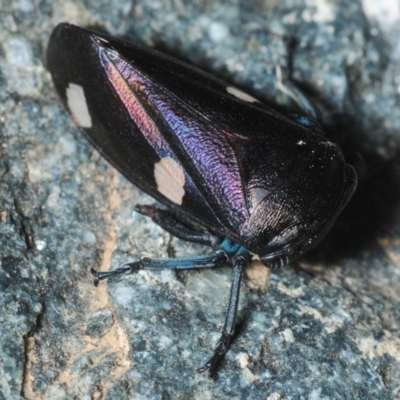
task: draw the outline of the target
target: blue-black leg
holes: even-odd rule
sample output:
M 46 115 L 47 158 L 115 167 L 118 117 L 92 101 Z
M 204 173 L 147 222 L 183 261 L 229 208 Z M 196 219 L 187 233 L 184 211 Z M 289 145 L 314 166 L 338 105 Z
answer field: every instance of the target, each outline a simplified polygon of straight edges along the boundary
M 142 270 L 186 269 L 212 268 L 224 265 L 228 262 L 230 257 L 228 255 L 224 250 L 217 250 L 215 254 L 210 256 L 203 256 L 188 258 L 164 259 L 158 259 L 145 257 L 133 262 L 127 263 L 112 271 L 98 272 L 93 269 L 90 270 L 94 277 L 94 285 L 97 286 L 100 281 L 116 275 L 129 274 Z
M 288 79 L 283 80 L 281 69 L 279 65 L 276 68 L 277 86 L 280 91 L 284 93 L 292 99 L 303 111 L 306 115 L 300 115 L 294 114 L 289 117 L 299 124 L 314 130 L 319 130 L 323 134 L 322 127 L 322 115 L 309 98 L 297 87 L 295 83 Z
M 152 219 L 155 223 L 174 236 L 182 240 L 206 245 L 214 247 L 221 242 L 221 239 L 207 232 L 200 232 L 189 228 L 177 219 L 170 211 L 158 208 L 154 206 L 146 205 L 135 205 L 135 211 Z
M 235 257 L 233 261 L 233 275 L 227 313 L 225 321 L 220 338 L 215 347 L 212 355 L 203 367 L 199 368 L 198 372 L 207 372 L 210 378 L 215 379 L 216 377 L 216 370 L 219 362 L 228 349 L 232 337 L 234 332 L 238 306 L 241 280 L 243 272 L 250 263 L 251 261 L 251 255 L 246 250 L 242 248 Z
M 163 259 L 159 259 L 144 257 L 136 261 L 124 264 L 120 267 L 112 271 L 101 272 L 91 269 L 91 272 L 94 276 L 94 283 L 96 287 L 100 281 L 116 275 L 127 274 L 133 273 L 142 270 L 188 269 L 211 268 L 218 267 L 224 265 L 236 255 L 244 252 L 249 253 L 242 247 L 229 239 L 224 239 L 215 254 L 210 256 L 204 256 L 184 258 Z

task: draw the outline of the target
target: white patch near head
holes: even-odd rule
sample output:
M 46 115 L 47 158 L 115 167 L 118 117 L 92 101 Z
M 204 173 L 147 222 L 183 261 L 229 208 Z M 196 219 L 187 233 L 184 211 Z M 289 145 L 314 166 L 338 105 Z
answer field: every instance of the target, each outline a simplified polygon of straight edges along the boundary
M 72 115 L 73 121 L 79 126 L 83 128 L 92 128 L 92 121 L 89 112 L 84 92 L 82 86 L 72 83 L 70 83 L 66 90 L 66 94 L 68 107 Z
M 154 169 L 154 174 L 155 180 L 157 184 L 157 190 L 167 198 L 174 203 L 181 205 L 182 203 L 185 192 L 184 187 L 185 183 L 185 179 L 184 172 L 180 164 L 170 157 L 165 157 L 155 164 Z
M 226 91 L 236 97 L 246 102 L 251 102 L 249 103 L 258 102 L 258 100 L 251 96 L 236 88 L 232 86 L 228 86 L 227 88 L 226 86 Z
M 106 44 L 109 44 L 109 41 L 106 39 L 102 37 L 96 35 L 96 39 L 100 42 L 102 42 Z

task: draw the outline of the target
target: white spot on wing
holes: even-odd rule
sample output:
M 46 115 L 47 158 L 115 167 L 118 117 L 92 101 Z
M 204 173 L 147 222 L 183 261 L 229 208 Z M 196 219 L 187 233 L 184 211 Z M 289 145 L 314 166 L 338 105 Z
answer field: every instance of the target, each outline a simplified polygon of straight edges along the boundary
M 83 128 L 91 128 L 92 126 L 91 116 L 90 116 L 85 96 L 82 86 L 72 83 L 70 83 L 66 90 L 67 103 L 73 119 L 76 124 Z
M 226 87 L 227 92 L 240 99 L 246 102 L 251 102 L 249 103 L 258 102 L 258 100 L 251 96 L 236 88 L 232 86 L 227 86 L 229 87 Z
M 157 190 L 167 198 L 174 203 L 181 205 L 183 200 L 183 197 L 185 193 L 184 187 L 185 183 L 185 179 L 184 172 L 180 164 L 170 157 L 165 157 L 155 164 L 154 169 L 154 174 L 155 180 L 157 184 Z

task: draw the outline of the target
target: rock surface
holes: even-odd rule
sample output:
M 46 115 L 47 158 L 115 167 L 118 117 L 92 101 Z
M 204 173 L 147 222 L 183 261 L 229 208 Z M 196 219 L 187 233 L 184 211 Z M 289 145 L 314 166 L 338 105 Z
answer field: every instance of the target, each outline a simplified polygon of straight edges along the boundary
M 341 0 L 335 2 L 311 0 L 195 2 L 145 1 L 42 1 L 0 2 L 0 399 L 115 399 L 377 399 L 400 399 L 400 6 L 392 0 L 350 2 Z M 211 250 L 176 240 L 149 221 L 132 212 L 135 204 L 154 202 L 118 174 L 85 141 L 58 100 L 45 65 L 46 44 L 53 28 L 63 20 L 83 26 L 100 25 L 114 35 L 125 35 L 185 59 L 216 74 L 257 97 L 281 108 L 288 106 L 288 100 L 276 89 L 275 66 L 279 65 L 312 96 L 324 114 L 328 136 L 339 143 L 360 172 L 360 184 L 355 197 L 323 244 L 297 263 L 274 273 L 257 264 L 249 268 L 242 290 L 237 335 L 222 364 L 217 382 L 194 372 L 210 354 L 223 323 L 231 276 L 230 268 L 197 272 L 142 272 L 93 287 L 89 268 L 110 269 L 138 254 L 162 257 L 205 254 Z

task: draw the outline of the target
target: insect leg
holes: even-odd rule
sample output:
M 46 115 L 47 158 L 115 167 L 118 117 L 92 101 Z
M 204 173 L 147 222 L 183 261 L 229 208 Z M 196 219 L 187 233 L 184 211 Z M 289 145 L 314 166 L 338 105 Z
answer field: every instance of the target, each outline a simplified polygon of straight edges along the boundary
M 277 65 L 276 68 L 277 86 L 280 91 L 284 93 L 289 97 L 305 112 L 306 116 L 293 115 L 291 118 L 301 125 L 312 128 L 319 128 L 322 124 L 322 117 L 319 111 L 312 102 L 295 84 L 295 83 L 288 79 L 283 80 L 282 73 L 280 65 Z
M 101 279 L 103 280 L 115 275 L 135 273 L 140 270 L 152 270 L 175 269 L 187 269 L 212 268 L 224 265 L 235 256 L 245 254 L 250 260 L 250 256 L 247 250 L 237 243 L 226 237 L 221 243 L 214 255 L 183 258 L 161 259 L 143 257 L 136 261 L 124 264 L 120 267 L 112 271 L 98 272 L 92 268 L 91 272 L 94 277 L 94 283 L 96 287 Z
M 230 258 L 226 251 L 219 249 L 214 255 L 186 258 L 164 259 L 160 259 L 144 257 L 136 261 L 124 264 L 120 267 L 112 271 L 101 272 L 91 269 L 91 272 L 94 277 L 94 285 L 97 286 L 101 280 L 103 280 L 115 275 L 128 274 L 136 272 L 140 270 L 154 270 L 177 269 L 187 269 L 210 268 L 221 266 L 227 263 Z
M 178 220 L 172 213 L 167 210 L 160 209 L 154 206 L 146 205 L 136 205 L 134 210 L 143 215 L 151 218 L 155 223 L 174 236 L 185 241 L 197 243 L 212 246 L 214 246 L 221 242 L 221 239 L 207 232 L 201 232 L 189 228 Z
M 209 377 L 215 379 L 216 377 L 215 372 L 218 364 L 222 356 L 225 354 L 229 347 L 230 342 L 234 332 L 234 331 L 239 299 L 240 285 L 242 276 L 244 269 L 248 266 L 251 261 L 251 255 L 246 251 L 235 256 L 234 261 L 232 284 L 231 286 L 227 314 L 220 338 L 215 347 L 212 355 L 209 360 L 205 363 L 203 367 L 199 368 L 197 372 L 203 372 L 207 371 Z

